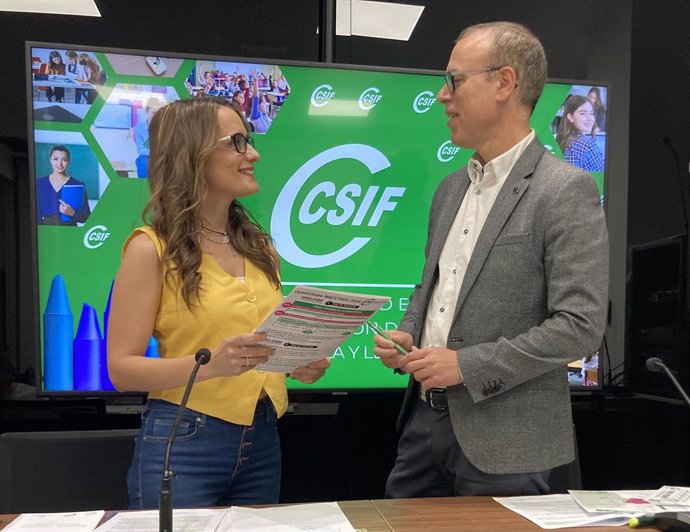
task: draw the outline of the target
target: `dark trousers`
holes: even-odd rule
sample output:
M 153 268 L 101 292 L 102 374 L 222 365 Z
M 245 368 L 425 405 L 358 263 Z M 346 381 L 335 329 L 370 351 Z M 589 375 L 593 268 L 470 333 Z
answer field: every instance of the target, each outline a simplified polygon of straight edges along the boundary
M 425 403 L 419 400 L 403 431 L 399 442 L 397 459 L 388 479 L 386 487 L 386 497 L 391 498 L 458 496 L 493 496 L 536 495 L 547 494 L 549 490 L 547 482 L 549 471 L 544 472 L 517 474 L 491 474 L 480 471 L 472 465 L 464 454 L 456 439 L 448 412 L 435 410 Z

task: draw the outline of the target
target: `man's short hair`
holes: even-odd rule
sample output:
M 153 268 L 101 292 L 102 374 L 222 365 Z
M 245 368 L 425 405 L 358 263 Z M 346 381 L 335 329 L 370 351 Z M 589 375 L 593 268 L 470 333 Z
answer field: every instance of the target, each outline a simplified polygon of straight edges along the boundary
M 533 110 L 546 82 L 547 70 L 547 63 L 545 51 L 539 39 L 526 27 L 518 23 L 501 21 L 497 22 L 484 23 L 471 26 L 462 31 L 456 42 L 476 31 L 487 30 L 493 34 L 493 41 L 492 46 L 488 53 L 489 66 L 510 66 L 516 71 L 518 91 L 522 103 Z

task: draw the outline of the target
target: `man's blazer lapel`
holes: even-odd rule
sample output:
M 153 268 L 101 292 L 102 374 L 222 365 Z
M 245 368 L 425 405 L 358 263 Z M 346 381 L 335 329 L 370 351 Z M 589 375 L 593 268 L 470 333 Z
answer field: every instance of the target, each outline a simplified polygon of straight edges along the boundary
M 545 150 L 536 137 L 528 146 L 511 171 L 502 187 L 488 216 L 476 243 L 464 277 L 455 310 L 454 320 L 456 319 L 494 244 L 506 222 L 530 184 L 530 179 L 538 162 L 541 158 Z

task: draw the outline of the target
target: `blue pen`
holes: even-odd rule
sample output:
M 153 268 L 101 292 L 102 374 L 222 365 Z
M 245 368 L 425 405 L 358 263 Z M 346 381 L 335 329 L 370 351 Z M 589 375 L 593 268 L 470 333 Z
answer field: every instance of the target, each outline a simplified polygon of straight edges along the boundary
M 368 320 L 366 323 L 379 335 L 385 339 L 391 342 L 396 350 L 400 355 L 404 355 L 408 354 L 408 351 L 393 340 L 387 333 L 384 329 L 377 324 Z

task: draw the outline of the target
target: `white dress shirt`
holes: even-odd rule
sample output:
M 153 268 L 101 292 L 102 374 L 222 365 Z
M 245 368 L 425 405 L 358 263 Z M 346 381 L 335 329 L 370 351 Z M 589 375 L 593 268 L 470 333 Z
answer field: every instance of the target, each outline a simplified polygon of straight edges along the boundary
M 531 129 L 529 134 L 521 141 L 510 149 L 482 166 L 474 156 L 468 161 L 468 171 L 470 183 L 447 237 L 439 261 L 439 277 L 428 306 L 421 339 L 421 347 L 446 346 L 464 276 L 476 242 L 491 209 L 502 187 L 517 161 L 536 135 Z

